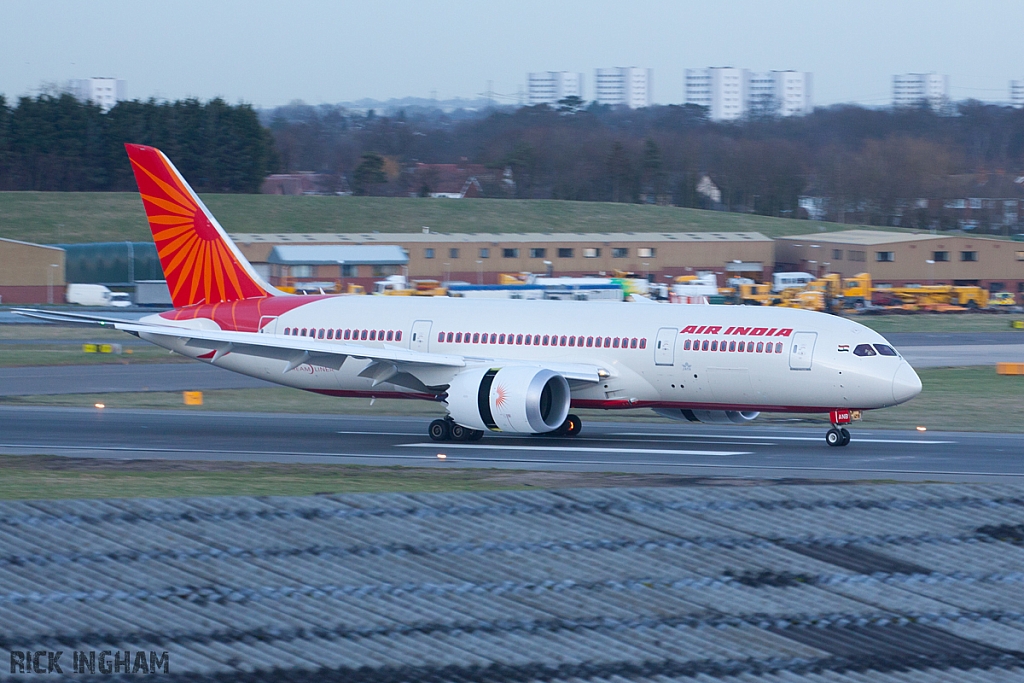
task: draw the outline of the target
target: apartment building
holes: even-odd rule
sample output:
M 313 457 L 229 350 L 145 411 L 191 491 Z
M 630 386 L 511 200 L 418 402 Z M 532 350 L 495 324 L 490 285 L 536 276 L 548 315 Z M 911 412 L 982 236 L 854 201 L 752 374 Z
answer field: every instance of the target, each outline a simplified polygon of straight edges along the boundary
M 582 99 L 584 95 L 583 84 L 583 74 L 564 71 L 548 71 L 544 72 L 532 72 L 527 75 L 527 86 L 528 104 L 531 106 L 543 104 L 554 105 L 559 101 L 565 98 L 574 96 Z

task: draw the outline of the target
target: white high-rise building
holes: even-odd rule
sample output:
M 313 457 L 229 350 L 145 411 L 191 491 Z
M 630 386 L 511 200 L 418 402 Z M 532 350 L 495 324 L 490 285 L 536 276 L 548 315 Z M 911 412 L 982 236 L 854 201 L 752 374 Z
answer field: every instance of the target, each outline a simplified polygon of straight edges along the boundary
M 119 101 L 126 100 L 126 81 L 121 79 L 98 77 L 75 80 L 71 81 L 71 89 L 75 97 L 83 101 L 94 103 L 101 107 L 104 112 L 108 111 Z
M 632 109 L 647 107 L 652 104 L 653 69 L 643 69 L 635 67 L 627 68 L 611 68 L 597 69 L 595 75 L 595 99 L 598 104 L 615 106 L 624 105 Z
M 553 105 L 564 98 L 574 96 L 583 98 L 583 77 L 581 73 L 550 71 L 552 72 L 537 72 L 529 73 L 527 77 L 528 89 L 528 102 L 530 106 L 542 104 Z
M 811 111 L 812 74 L 805 72 L 785 71 L 754 72 L 744 69 L 729 67 L 713 67 L 704 69 L 687 69 L 685 76 L 685 103 L 708 107 L 710 120 L 719 121 L 736 120 L 750 114 L 791 116 L 807 114 Z
M 913 107 L 920 106 L 922 102 L 934 109 L 941 108 L 949 102 L 949 77 L 933 73 L 898 74 L 893 77 L 893 107 Z
M 1013 107 L 1020 108 L 1024 107 L 1024 80 L 1012 80 L 1010 83 L 1010 102 Z

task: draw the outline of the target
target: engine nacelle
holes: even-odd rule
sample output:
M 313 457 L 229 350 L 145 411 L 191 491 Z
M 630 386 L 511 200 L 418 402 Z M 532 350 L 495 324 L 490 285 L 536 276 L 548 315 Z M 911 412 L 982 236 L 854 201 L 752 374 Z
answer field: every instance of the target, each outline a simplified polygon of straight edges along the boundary
M 553 431 L 564 423 L 570 407 L 570 393 L 567 380 L 563 376 L 544 368 L 524 366 L 512 366 L 501 368 L 476 368 L 464 371 L 455 376 L 450 384 L 445 401 L 452 419 L 460 425 L 474 429 L 520 433 L 541 433 Z
M 653 410 L 658 414 L 673 419 L 694 422 L 718 424 L 741 424 L 752 421 L 758 416 L 760 412 L 748 411 L 716 411 L 657 408 Z

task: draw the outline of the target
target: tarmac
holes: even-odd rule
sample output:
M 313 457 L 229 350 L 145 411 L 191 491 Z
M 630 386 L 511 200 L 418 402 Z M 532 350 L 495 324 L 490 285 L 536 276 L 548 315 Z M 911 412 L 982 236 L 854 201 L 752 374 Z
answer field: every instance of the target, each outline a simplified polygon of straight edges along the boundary
M 322 681 L 357 682 L 700 681 L 786 683 L 1024 682 L 1024 486 L 1004 485 L 865 485 L 688 487 L 467 493 L 4 502 L 0 504 L 0 600 L 4 617 L 0 638 L 16 673 L 25 651 L 43 673 L 54 659 L 69 680 L 109 680 L 114 666 L 126 681 L 156 668 L 155 680 L 218 682 Z

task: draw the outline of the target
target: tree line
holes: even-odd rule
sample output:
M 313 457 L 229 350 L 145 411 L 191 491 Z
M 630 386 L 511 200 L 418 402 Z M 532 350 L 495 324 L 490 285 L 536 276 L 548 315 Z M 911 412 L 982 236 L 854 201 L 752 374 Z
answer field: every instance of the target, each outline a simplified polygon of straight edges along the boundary
M 569 99 L 554 106 L 495 109 L 469 120 L 402 111 L 390 116 L 350 113 L 340 107 L 292 105 L 265 113 L 283 169 L 316 171 L 336 177 L 357 193 L 403 195 L 418 191 L 411 174 L 393 173 L 380 183 L 381 160 L 393 160 L 393 167 L 410 169 L 415 162 L 483 164 L 496 169 L 512 168 L 518 197 L 591 201 L 651 202 L 780 216 L 806 216 L 799 204 L 799 196 L 825 197 L 826 220 L 923 227 L 936 220 L 934 212 L 915 210 L 925 198 L 941 208 L 944 199 L 972 196 L 1014 196 L 1013 179 L 1024 174 L 1024 111 L 967 100 L 950 112 L 934 112 L 926 106 L 892 111 L 843 105 L 817 109 L 807 116 L 783 118 L 768 114 L 728 123 L 711 122 L 702 107 L 668 105 L 635 110 L 589 105 Z M 707 178 L 718 193 L 700 192 Z M 377 176 L 374 184 L 359 182 L 369 172 Z
M 48 94 L 19 98 L 13 106 L 0 94 L 0 190 L 115 191 L 136 189 L 134 178 L 123 144 L 132 143 L 155 145 L 164 151 L 198 192 L 257 192 L 263 179 L 277 164 L 270 132 L 260 124 L 257 113 L 249 104 L 230 105 L 217 98 L 204 103 L 194 99 L 173 102 L 141 101 L 120 102 L 106 113 L 93 103 L 83 102 L 67 94 Z
M 0 190 L 132 190 L 135 185 L 122 143 L 154 144 L 164 150 L 199 192 L 256 192 L 267 173 L 309 171 L 321 174 L 323 191 L 392 196 L 422 195 L 430 191 L 429 176 L 415 173 L 416 163 L 482 164 L 499 177 L 509 168 L 516 197 L 587 201 L 644 202 L 803 218 L 802 196 L 820 198 L 825 220 L 914 227 L 949 227 L 941 213 L 945 202 L 966 197 L 1024 197 L 1024 140 L 1024 110 L 969 101 L 941 113 L 925 107 L 895 110 L 843 105 L 821 108 L 806 116 L 782 118 L 763 112 L 734 123 L 711 122 L 702 107 L 669 105 L 633 110 L 588 104 L 571 97 L 555 106 L 511 107 L 447 114 L 433 108 L 413 107 L 385 114 L 353 112 L 339 106 L 294 104 L 265 111 L 221 101 L 122 102 L 107 112 L 63 94 L 20 98 L 12 107 L 0 96 Z M 493 196 L 510 196 L 507 183 Z

